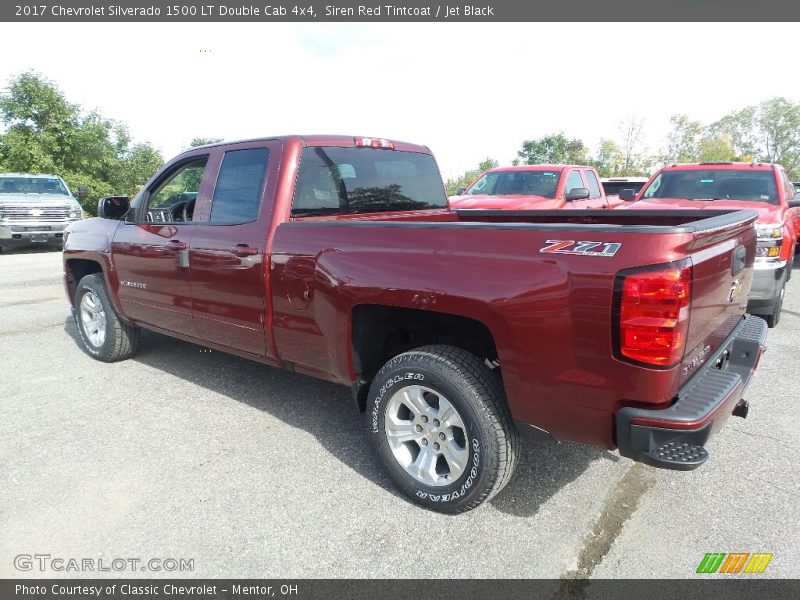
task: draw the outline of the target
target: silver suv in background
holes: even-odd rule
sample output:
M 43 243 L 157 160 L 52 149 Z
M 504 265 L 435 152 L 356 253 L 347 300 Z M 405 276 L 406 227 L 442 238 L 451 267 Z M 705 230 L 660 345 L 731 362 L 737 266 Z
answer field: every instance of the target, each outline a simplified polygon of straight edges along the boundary
M 7 250 L 24 245 L 39 244 L 61 246 L 63 239 L 63 231 L 68 224 L 83 217 L 82 209 L 62 178 L 48 174 L 0 173 L 0 250 Z

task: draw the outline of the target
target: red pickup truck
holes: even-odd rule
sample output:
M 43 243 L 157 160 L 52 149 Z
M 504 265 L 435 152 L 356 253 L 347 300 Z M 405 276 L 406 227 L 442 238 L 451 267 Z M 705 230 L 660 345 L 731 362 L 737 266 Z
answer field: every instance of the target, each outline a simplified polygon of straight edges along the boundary
M 754 267 L 754 281 L 749 295 L 748 312 L 762 316 L 771 328 L 777 325 L 781 314 L 786 283 L 790 278 L 800 231 L 800 198 L 796 198 L 796 189 L 781 165 L 767 163 L 705 163 L 674 164 L 660 169 L 636 196 L 637 201 L 617 208 L 648 209 L 696 209 L 709 210 L 746 208 L 758 211 L 757 231 L 758 245 Z M 623 197 L 630 199 L 630 190 L 624 190 Z
M 452 513 L 471 509 L 495 495 L 508 481 L 515 465 L 520 433 L 541 428 L 556 437 L 619 450 L 623 455 L 658 467 L 688 470 L 706 461 L 705 440 L 732 414 L 745 415 L 744 393 L 765 344 L 766 325 L 744 313 L 756 248 L 753 212 L 730 210 L 660 214 L 632 211 L 450 211 L 437 165 L 426 147 L 388 140 L 334 136 L 290 136 L 194 148 L 169 162 L 132 201 L 118 196 L 100 201 L 99 217 L 69 226 L 63 253 L 65 289 L 73 309 L 83 350 L 100 361 L 117 361 L 134 355 L 142 327 L 275 366 L 350 386 L 375 452 L 398 487 L 425 507 Z
M 492 168 L 483 174 L 466 188 L 460 189 L 457 195 L 449 198 L 451 209 L 496 209 L 513 210 L 569 208 L 574 209 L 590 209 L 613 208 L 623 202 L 616 196 L 607 197 L 596 170 L 592 167 L 579 165 L 550 165 L 543 164 Z

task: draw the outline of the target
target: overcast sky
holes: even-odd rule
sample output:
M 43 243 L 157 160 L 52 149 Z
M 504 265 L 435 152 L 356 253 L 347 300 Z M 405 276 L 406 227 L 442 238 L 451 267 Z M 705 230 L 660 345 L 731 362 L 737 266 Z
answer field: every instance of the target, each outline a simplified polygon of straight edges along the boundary
M 127 124 L 136 141 L 150 141 L 170 159 L 196 137 L 246 138 L 291 133 L 335 133 L 393 138 L 427 145 L 433 150 L 445 178 L 456 176 L 488 156 L 508 165 L 524 140 L 560 131 L 583 140 L 593 151 L 600 137 L 618 138 L 619 120 L 634 112 L 645 118 L 646 147 L 654 152 L 663 145 L 670 115 L 682 112 L 707 123 L 733 110 L 779 95 L 800 102 L 800 75 L 796 68 L 798 27 L 792 23 L 660 24 L 549 23 L 495 24 L 430 23 L 418 24 L 248 24 L 104 24 L 2 23 L 0 27 L 0 86 L 21 71 L 32 69 L 55 81 L 70 100 Z

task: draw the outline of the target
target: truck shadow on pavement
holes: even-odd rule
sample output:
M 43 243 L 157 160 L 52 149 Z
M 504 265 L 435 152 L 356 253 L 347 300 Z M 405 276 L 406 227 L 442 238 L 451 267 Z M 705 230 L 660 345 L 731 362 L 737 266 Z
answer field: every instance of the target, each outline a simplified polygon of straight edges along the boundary
M 158 334 L 143 330 L 139 351 L 131 360 L 180 378 L 215 393 L 266 412 L 287 424 L 310 433 L 334 457 L 363 477 L 400 498 L 407 500 L 395 487 L 374 457 L 364 433 L 364 419 L 354 408 L 348 388 L 268 366 Z M 583 445 L 558 442 L 543 434 L 540 438 L 522 440 L 516 473 L 507 486 L 490 504 L 499 511 L 519 517 L 535 516 L 541 506 L 566 485 L 579 477 L 593 461 L 601 459 L 618 461 L 619 457 L 609 452 Z M 64 331 L 80 345 L 74 320 L 66 319 Z

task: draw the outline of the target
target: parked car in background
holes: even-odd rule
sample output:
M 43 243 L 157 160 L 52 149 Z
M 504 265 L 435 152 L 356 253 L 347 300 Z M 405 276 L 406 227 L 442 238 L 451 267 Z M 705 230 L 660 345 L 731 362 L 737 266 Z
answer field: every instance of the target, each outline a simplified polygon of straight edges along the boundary
M 542 429 L 559 438 L 619 450 L 625 456 L 663 469 L 696 469 L 709 458 L 704 443 L 731 415 L 746 416 L 744 395 L 765 343 L 767 324 L 744 313 L 756 248 L 754 211 L 675 211 L 667 216 L 642 211 L 450 211 L 438 167 L 427 147 L 383 139 L 337 136 L 288 136 L 198 147 L 179 155 L 156 174 L 131 203 L 119 196 L 100 202 L 97 218 L 70 225 L 63 253 L 65 290 L 75 316 L 80 345 L 91 357 L 108 363 L 130 357 L 136 349 L 142 327 L 263 363 L 349 386 L 376 455 L 398 487 L 414 501 L 430 509 L 457 514 L 489 500 L 508 483 L 518 456 L 520 431 Z M 744 294 L 727 300 L 734 281 Z
M 633 190 L 634 197 L 638 193 L 648 180 L 648 177 L 612 177 L 610 178 L 602 178 L 601 182 L 607 198 L 612 196 L 619 197 L 621 190 Z
M 0 173 L 0 250 L 6 251 L 21 246 L 35 244 L 62 246 L 63 231 L 68 224 L 83 217 L 83 210 L 62 178 L 55 175 L 44 174 Z
M 771 328 L 777 325 L 780 318 L 786 282 L 790 279 L 800 228 L 800 198 L 796 198 L 795 188 L 781 165 L 766 163 L 724 163 L 675 164 L 661 168 L 650 180 L 637 197 L 637 201 L 624 207 L 639 209 L 694 209 L 753 208 L 760 214 L 756 225 L 758 240 L 754 279 L 748 302 L 748 312 L 762 316 Z
M 525 165 L 519 166 L 494 168 L 484 173 L 467 188 L 459 191 L 458 195 L 449 198 L 451 209 L 492 209 L 513 210 L 570 208 L 577 209 L 614 207 L 622 201 L 616 198 L 612 201 L 607 198 L 600 183 L 599 175 L 593 167 L 577 165 Z

